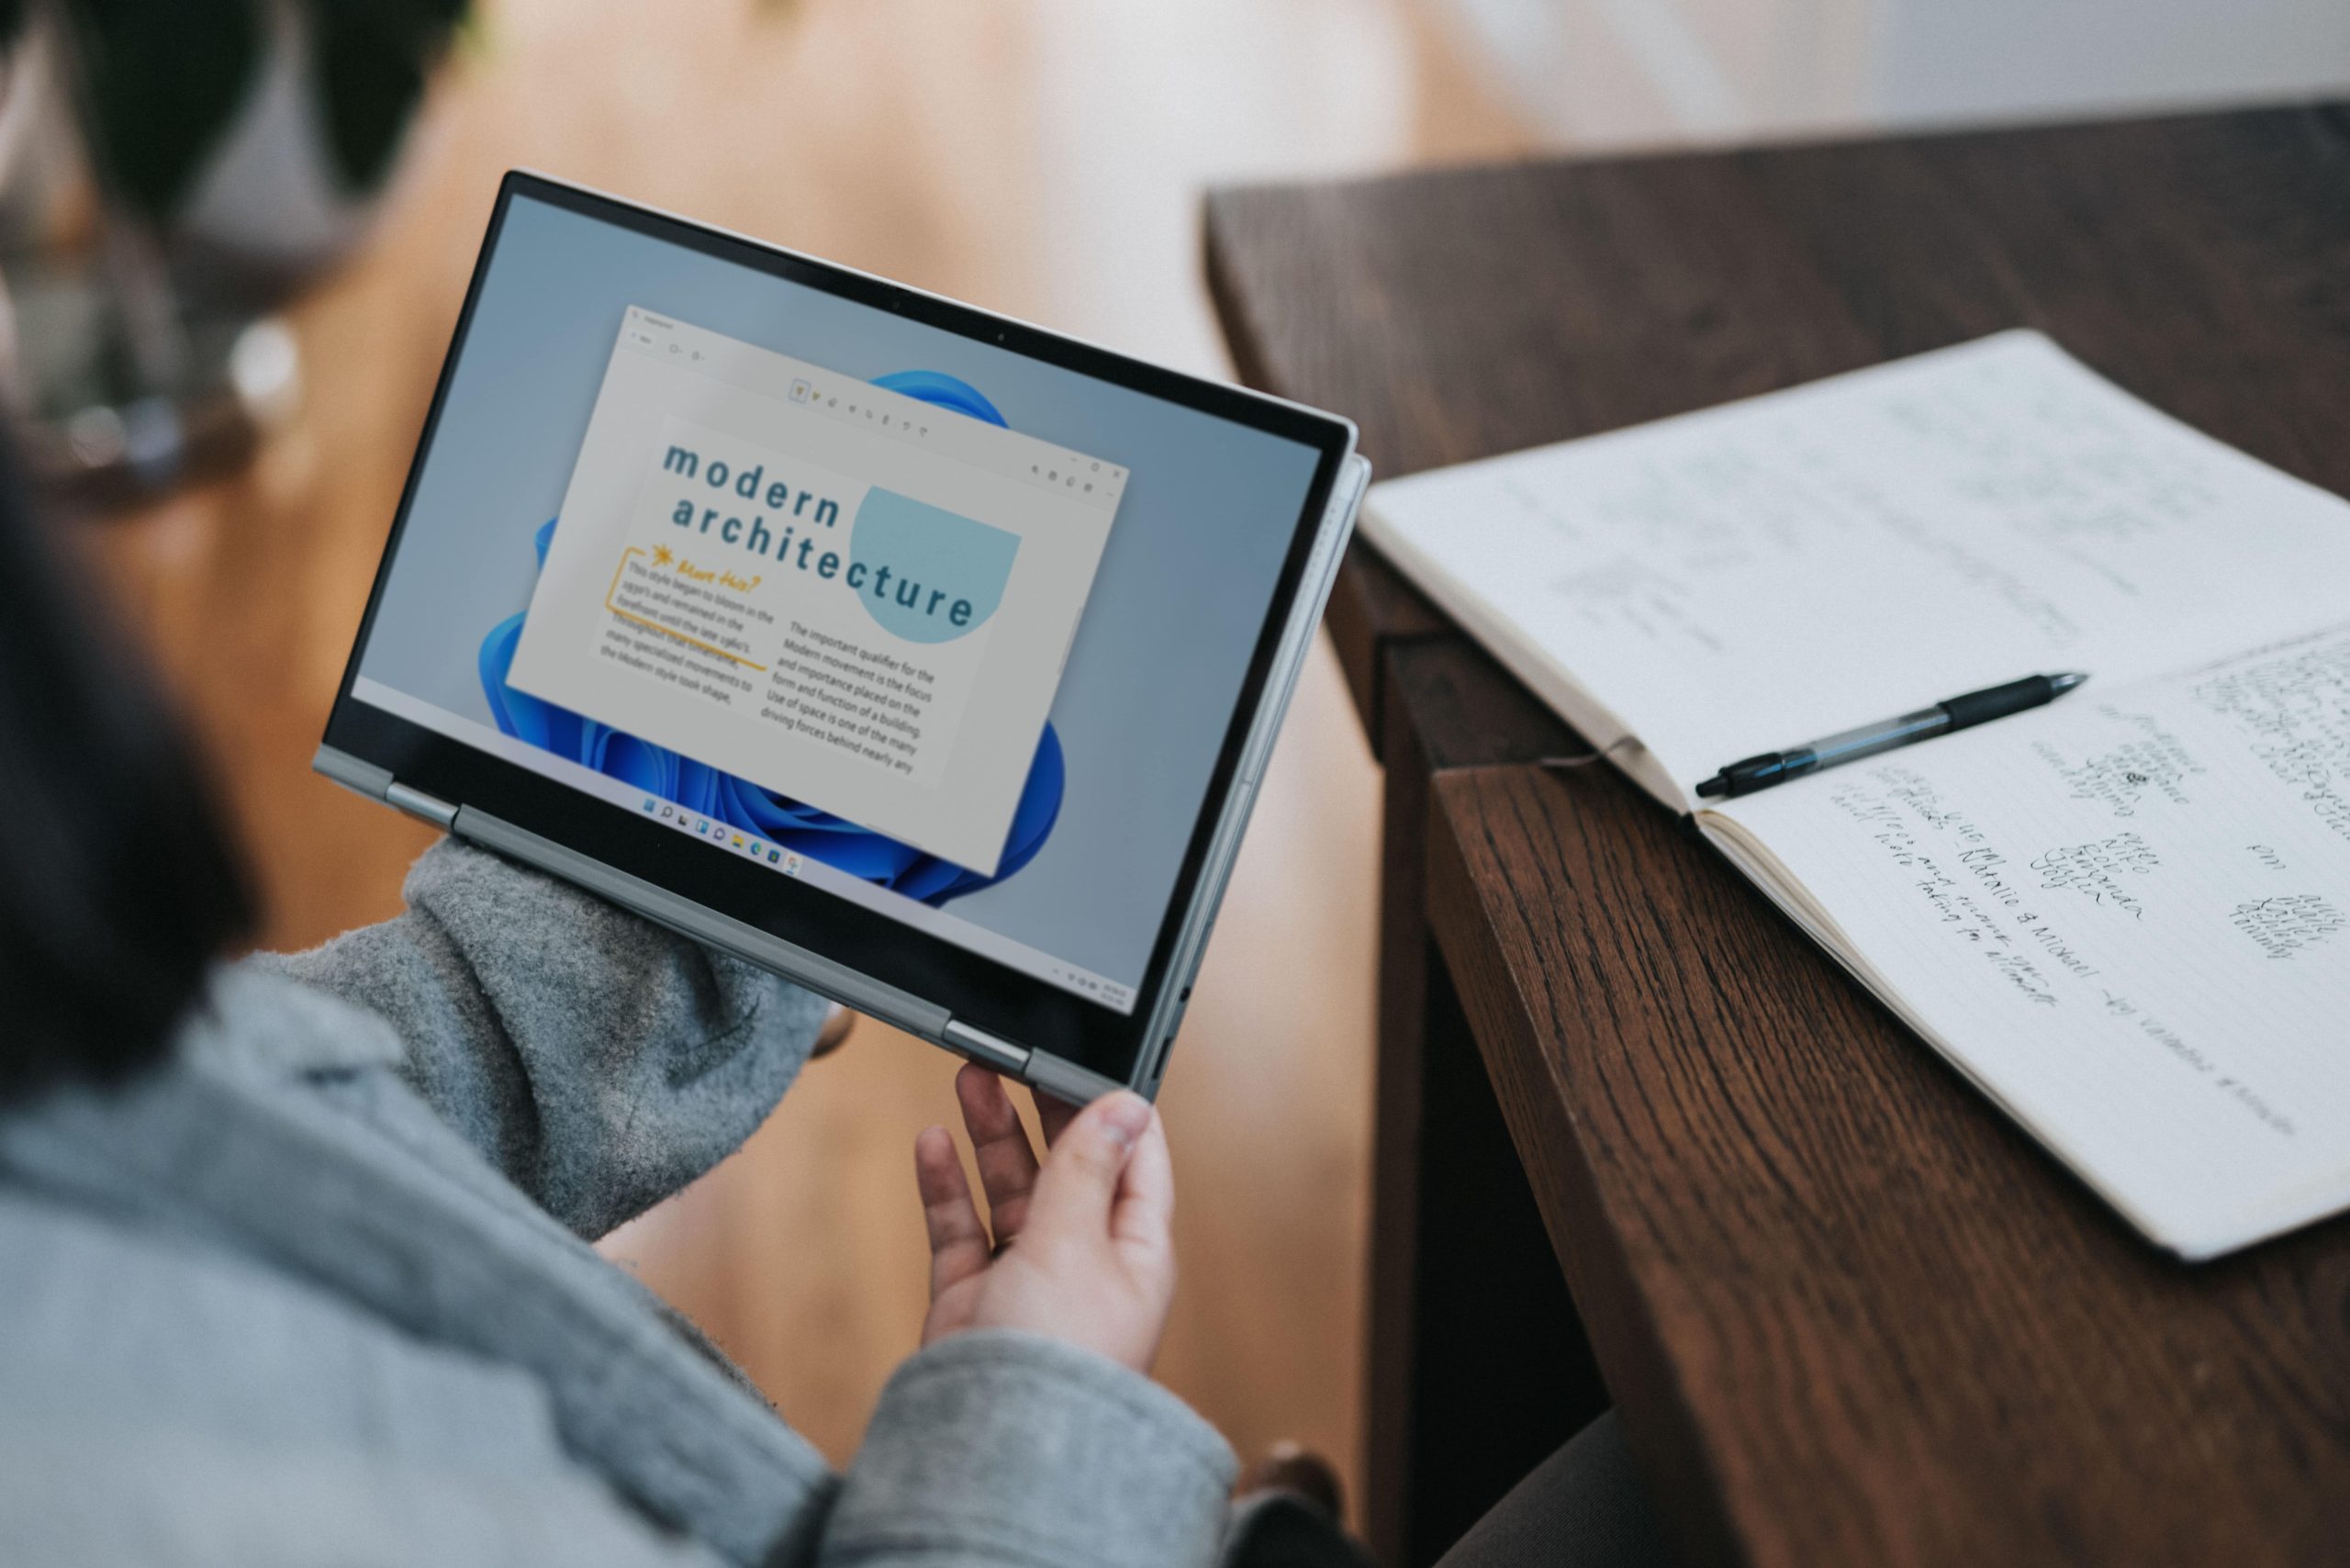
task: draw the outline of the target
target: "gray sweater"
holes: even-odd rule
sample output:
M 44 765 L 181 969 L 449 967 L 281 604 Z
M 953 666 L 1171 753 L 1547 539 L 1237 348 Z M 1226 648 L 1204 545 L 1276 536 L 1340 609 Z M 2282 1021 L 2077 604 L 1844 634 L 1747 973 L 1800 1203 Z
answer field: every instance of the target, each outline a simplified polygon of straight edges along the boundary
M 310 1568 L 314 1565 L 634 1564 L 1113 1565 L 1199 1563 L 1214 1558 L 1234 1465 L 1225 1443 L 1170 1394 L 1091 1352 L 1008 1331 L 961 1334 L 913 1355 L 886 1386 L 857 1459 L 837 1477 L 713 1349 L 587 1243 L 716 1165 L 764 1119 L 800 1069 L 822 1013 L 817 999 L 523 868 L 446 842 L 417 863 L 402 916 L 296 957 L 258 958 L 220 971 L 166 1066 L 116 1090 L 65 1089 L 0 1115 L 0 1563 Z

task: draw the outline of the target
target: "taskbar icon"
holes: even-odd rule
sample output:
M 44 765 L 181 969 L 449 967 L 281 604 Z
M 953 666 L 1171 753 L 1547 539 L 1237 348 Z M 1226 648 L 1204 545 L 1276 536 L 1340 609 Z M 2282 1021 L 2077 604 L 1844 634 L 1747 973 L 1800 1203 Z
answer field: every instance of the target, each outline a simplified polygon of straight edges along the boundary
M 657 810 L 657 819 L 673 823 L 677 830 L 708 838 L 716 845 L 741 853 L 755 862 L 762 860 L 797 878 L 803 864 L 801 856 L 733 830 L 725 823 L 694 815 L 673 805 L 655 801 L 644 805 L 647 812 Z

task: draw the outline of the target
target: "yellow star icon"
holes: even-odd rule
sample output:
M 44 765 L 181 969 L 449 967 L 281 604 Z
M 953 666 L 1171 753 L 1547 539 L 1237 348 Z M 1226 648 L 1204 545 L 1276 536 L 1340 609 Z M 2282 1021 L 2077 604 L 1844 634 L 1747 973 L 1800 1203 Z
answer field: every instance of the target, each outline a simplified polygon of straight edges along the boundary
M 672 564 L 674 557 L 672 551 L 666 545 L 656 546 L 654 555 L 654 564 L 657 566 L 664 566 Z

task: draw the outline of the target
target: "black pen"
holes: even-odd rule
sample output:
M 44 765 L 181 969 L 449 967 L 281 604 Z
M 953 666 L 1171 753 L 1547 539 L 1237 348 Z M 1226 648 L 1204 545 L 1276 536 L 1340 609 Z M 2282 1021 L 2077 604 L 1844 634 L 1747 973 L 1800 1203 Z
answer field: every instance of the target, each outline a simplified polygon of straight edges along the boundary
M 2084 683 L 2089 677 L 2079 673 L 2033 676 L 1947 700 L 1927 709 L 1833 735 L 1781 752 L 1764 753 L 1727 766 L 1696 788 L 1699 797 L 1733 797 L 1750 793 L 1801 776 L 2042 705 Z

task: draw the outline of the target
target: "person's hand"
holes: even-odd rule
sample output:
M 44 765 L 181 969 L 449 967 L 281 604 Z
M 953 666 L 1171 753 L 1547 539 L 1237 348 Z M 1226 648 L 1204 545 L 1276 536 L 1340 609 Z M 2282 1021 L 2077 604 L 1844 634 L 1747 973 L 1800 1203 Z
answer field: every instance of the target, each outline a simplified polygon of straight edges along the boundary
M 993 1238 L 979 1219 L 953 1137 L 943 1126 L 925 1129 L 914 1146 L 917 1184 L 925 1213 L 931 1253 L 931 1307 L 921 1336 L 924 1346 L 965 1328 L 996 1327 L 1025 1330 L 1091 1349 L 1138 1372 L 1148 1372 L 1166 1325 L 1176 1279 L 1170 1230 L 1173 1199 L 1171 1166 L 1162 1126 L 1150 1103 L 1126 1091 L 1103 1097 L 1080 1112 L 1044 1097 L 1037 1101 L 1048 1151 L 1042 1167 L 999 1077 L 980 1067 L 967 1064 L 957 1076 L 957 1092 L 990 1208 Z

